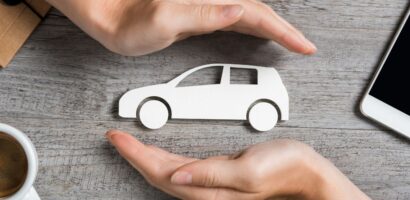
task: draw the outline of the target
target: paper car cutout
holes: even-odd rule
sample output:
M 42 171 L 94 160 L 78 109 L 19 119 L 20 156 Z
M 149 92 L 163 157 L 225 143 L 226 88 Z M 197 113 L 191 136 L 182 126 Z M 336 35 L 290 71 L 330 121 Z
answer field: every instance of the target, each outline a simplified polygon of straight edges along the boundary
M 289 99 L 287 91 L 278 73 L 275 69 L 255 66 L 230 64 L 209 64 L 190 69 L 169 82 L 164 84 L 154 85 L 131 90 L 125 93 L 119 100 L 119 116 L 126 118 L 138 118 L 143 125 L 150 129 L 159 129 L 167 123 L 168 119 L 198 119 L 221 120 L 248 120 L 252 127 L 259 131 L 267 131 L 273 128 L 279 120 L 283 121 L 289 119 Z M 217 68 L 222 70 L 219 84 L 184 86 L 180 84 L 184 79 L 201 70 L 208 68 Z M 251 69 L 256 71 L 256 83 L 252 84 L 235 84 L 231 83 L 231 69 Z

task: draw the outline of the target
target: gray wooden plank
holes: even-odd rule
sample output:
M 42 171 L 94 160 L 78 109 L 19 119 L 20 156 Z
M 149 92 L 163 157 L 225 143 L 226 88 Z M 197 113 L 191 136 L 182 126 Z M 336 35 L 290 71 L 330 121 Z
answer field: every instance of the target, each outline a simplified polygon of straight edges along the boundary
M 321 24 L 311 25 L 319 17 L 310 15 L 313 11 L 306 9 L 306 16 L 297 16 L 292 9 L 278 10 L 290 15 L 288 18 L 309 18 L 313 20 L 302 28 L 319 47 L 319 53 L 311 58 L 288 53 L 275 44 L 254 38 L 230 33 L 222 33 L 201 37 L 197 37 L 177 44 L 161 52 L 137 58 L 123 57 L 108 52 L 58 14 L 51 15 L 28 42 L 8 69 L 2 71 L 1 77 L 2 85 L 2 99 L 8 99 L 0 103 L 0 108 L 7 108 L 0 116 L 20 116 L 50 118 L 102 119 L 111 120 L 116 117 L 113 108 L 119 96 L 128 89 L 166 82 L 187 69 L 202 64 L 216 62 L 223 62 L 253 64 L 278 68 L 291 94 L 291 120 L 288 126 L 307 127 L 349 128 L 371 129 L 375 128 L 359 118 L 357 103 L 363 91 L 395 24 L 400 16 L 401 10 L 399 1 L 386 11 L 374 26 L 357 29 L 357 25 L 349 27 L 334 28 L 326 24 L 318 28 Z M 339 5 L 345 8 L 362 8 L 362 4 L 337 3 L 333 2 L 320 5 L 335 9 Z M 347 25 L 352 25 L 343 11 L 337 16 L 328 18 L 337 18 Z M 360 20 L 365 24 L 375 21 L 372 16 L 361 16 Z M 377 8 L 385 6 L 384 2 L 370 4 Z M 396 12 L 390 13 L 394 7 Z M 376 25 L 380 25 L 380 29 L 376 29 Z M 295 2 L 289 5 L 301 4 Z
M 202 123 L 168 124 L 162 129 L 154 131 L 147 131 L 138 127 L 134 122 L 45 119 L 2 117 L 1 121 L 21 128 L 34 142 L 37 148 L 40 161 L 40 169 L 36 184 L 39 193 L 46 199 L 76 199 L 81 198 L 110 199 L 114 198 L 123 199 L 166 199 L 170 197 L 154 191 L 142 178 L 139 174 L 130 167 L 106 141 L 104 134 L 108 129 L 117 128 L 128 131 L 147 144 L 153 144 L 175 153 L 198 158 L 234 153 L 252 144 L 269 140 L 281 138 L 295 139 L 307 143 L 331 161 L 365 192 L 375 199 L 408 199 L 410 195 L 410 156 L 409 142 L 398 137 L 392 133 L 386 134 L 382 131 L 368 130 L 348 130 L 313 128 L 279 128 L 266 133 L 253 133 L 248 126 L 226 125 L 210 126 Z

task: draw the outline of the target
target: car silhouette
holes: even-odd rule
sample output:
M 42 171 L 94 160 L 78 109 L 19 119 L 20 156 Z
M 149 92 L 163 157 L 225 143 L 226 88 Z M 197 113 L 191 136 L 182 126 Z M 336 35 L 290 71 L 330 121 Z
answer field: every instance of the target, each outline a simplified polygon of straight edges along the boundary
M 252 127 L 259 131 L 267 131 L 273 128 L 279 120 L 288 120 L 289 116 L 289 100 L 287 91 L 279 75 L 275 69 L 263 67 L 245 65 L 229 64 L 209 64 L 190 69 L 169 82 L 164 84 L 155 85 L 134 89 L 127 92 L 119 99 L 119 116 L 126 118 L 139 118 L 140 122 L 146 127 L 150 129 L 158 129 L 165 125 L 168 119 L 199 119 L 222 120 L 248 120 Z M 180 84 L 184 79 L 200 71 L 211 68 L 214 69 L 220 69 L 222 73 L 219 84 L 201 84 L 186 86 Z M 256 71 L 256 82 L 252 84 L 238 84 L 232 83 L 231 76 L 231 70 L 244 69 Z

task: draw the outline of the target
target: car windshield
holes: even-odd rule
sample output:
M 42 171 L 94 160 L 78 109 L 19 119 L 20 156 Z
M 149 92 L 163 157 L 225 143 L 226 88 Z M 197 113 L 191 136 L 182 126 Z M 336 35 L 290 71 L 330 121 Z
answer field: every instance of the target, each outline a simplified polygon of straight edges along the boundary
M 200 86 L 198 85 L 211 85 L 220 84 L 223 70 L 223 66 L 213 66 L 209 67 L 206 67 L 193 72 L 189 74 L 178 83 L 177 87 Z

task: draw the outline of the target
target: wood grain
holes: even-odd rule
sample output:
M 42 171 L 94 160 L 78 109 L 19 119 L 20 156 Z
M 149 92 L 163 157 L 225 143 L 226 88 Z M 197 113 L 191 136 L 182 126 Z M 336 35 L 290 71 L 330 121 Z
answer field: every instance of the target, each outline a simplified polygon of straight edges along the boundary
M 290 53 L 272 42 L 233 33 L 219 33 L 187 39 L 157 53 L 140 57 L 125 57 L 110 53 L 80 30 L 58 11 L 53 10 L 20 51 L 8 68 L 0 71 L 0 121 L 22 129 L 33 141 L 39 153 L 40 169 L 36 184 L 37 189 L 42 199 L 173 199 L 167 195 L 149 186 L 138 173 L 122 160 L 104 138 L 105 131 L 111 128 L 119 128 L 132 133 L 146 143 L 157 145 L 175 153 L 201 158 L 235 152 L 252 144 L 278 138 L 289 138 L 299 140 L 309 144 L 329 159 L 373 199 L 390 199 L 403 200 L 410 199 L 410 142 L 383 127 L 378 126 L 364 118 L 358 111 L 358 103 L 374 72 L 377 64 L 408 4 L 406 0 L 364 0 L 360 1 L 340 0 L 288 0 L 264 1 L 301 30 L 318 46 L 319 52 L 311 58 Z M 184 71 L 198 65 L 216 62 L 248 64 L 276 67 L 289 91 L 291 102 L 290 120 L 267 133 L 254 133 L 245 122 L 171 120 L 162 130 L 148 132 L 133 120 L 121 119 L 116 115 L 118 98 L 127 90 L 143 86 L 167 82 Z

